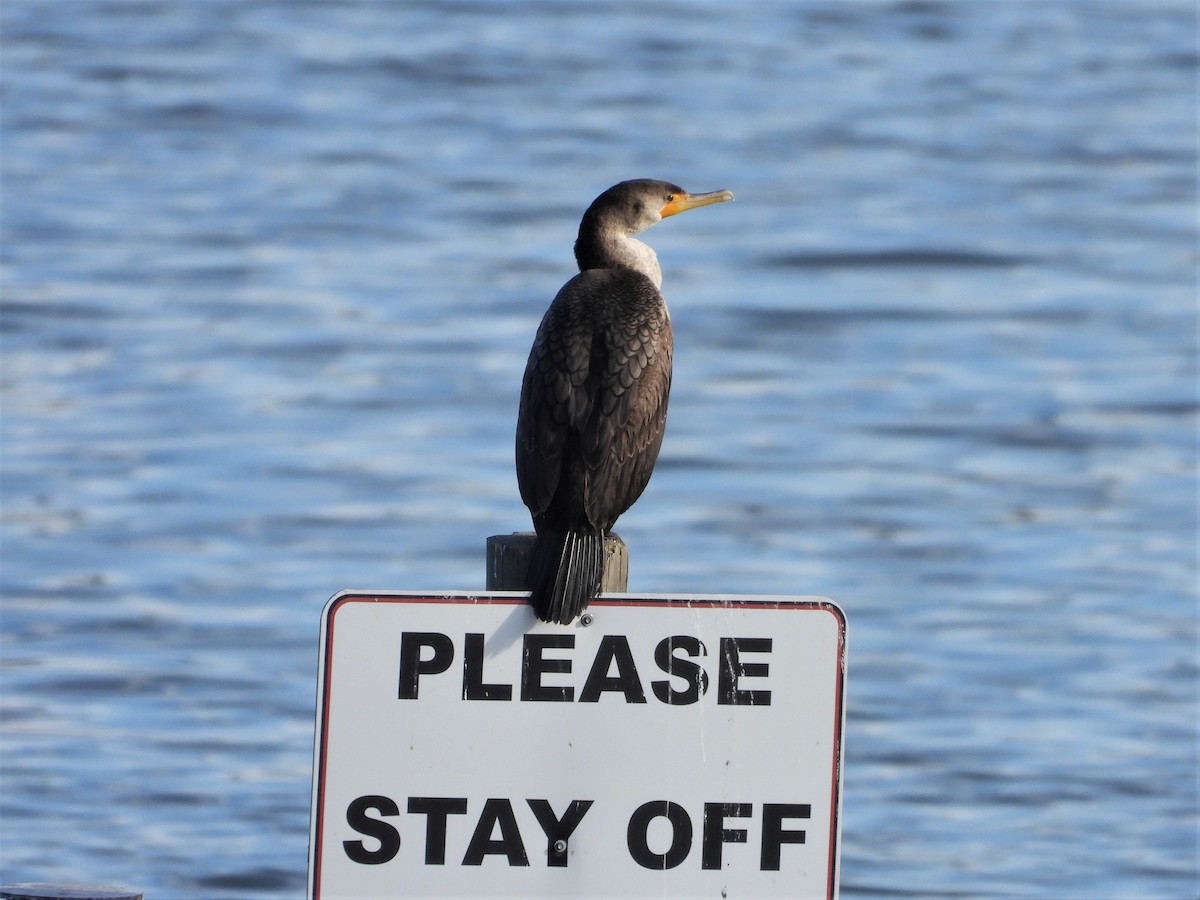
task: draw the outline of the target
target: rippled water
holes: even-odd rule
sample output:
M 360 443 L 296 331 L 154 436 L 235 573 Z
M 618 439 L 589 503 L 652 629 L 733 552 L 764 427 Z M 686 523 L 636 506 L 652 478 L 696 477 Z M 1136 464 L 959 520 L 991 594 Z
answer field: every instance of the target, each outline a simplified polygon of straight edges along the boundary
M 827 594 L 842 603 L 851 626 L 842 896 L 1188 897 L 1197 895 L 1196 360 L 1196 10 L 1190 2 L 580 3 L 5 0 L 3 7 L 3 711 L 0 879 L 121 882 L 157 898 L 296 896 L 304 891 L 317 626 L 323 601 L 339 588 L 481 588 L 485 536 L 528 527 L 512 475 L 511 440 L 521 368 L 542 309 L 572 270 L 571 247 L 580 211 L 609 183 L 640 175 L 735 191 L 739 200 L 670 221 L 652 231 L 676 325 L 676 386 L 659 472 L 619 529 L 632 549 L 631 590 Z

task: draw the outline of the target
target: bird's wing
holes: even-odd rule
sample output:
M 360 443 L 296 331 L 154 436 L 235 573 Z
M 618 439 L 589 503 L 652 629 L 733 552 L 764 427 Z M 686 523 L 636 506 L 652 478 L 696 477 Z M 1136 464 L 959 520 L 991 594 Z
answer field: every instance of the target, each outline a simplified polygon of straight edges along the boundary
M 558 486 L 562 471 L 563 453 L 569 433 L 585 415 L 588 398 L 583 388 L 587 380 L 590 354 L 590 335 L 579 318 L 583 311 L 576 283 L 578 276 L 562 289 L 544 316 L 534 341 L 523 379 L 516 438 L 516 468 L 522 500 L 536 517 L 547 509 Z

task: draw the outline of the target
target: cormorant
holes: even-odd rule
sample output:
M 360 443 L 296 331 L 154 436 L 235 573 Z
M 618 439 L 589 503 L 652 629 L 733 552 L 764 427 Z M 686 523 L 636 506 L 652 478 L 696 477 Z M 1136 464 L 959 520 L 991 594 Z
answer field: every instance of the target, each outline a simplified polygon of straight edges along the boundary
M 516 434 L 516 468 L 521 497 L 532 515 L 537 537 L 528 575 L 530 601 L 539 619 L 568 625 L 599 592 L 604 565 L 604 537 L 646 487 L 662 443 L 671 380 L 673 337 L 668 309 L 660 292 L 661 272 L 655 252 L 633 237 L 666 217 L 689 209 L 734 199 L 728 190 L 692 195 L 670 182 L 640 178 L 619 183 L 597 197 L 582 218 L 574 253 L 581 272 L 563 286 L 548 309 L 537 332 L 524 374 Z

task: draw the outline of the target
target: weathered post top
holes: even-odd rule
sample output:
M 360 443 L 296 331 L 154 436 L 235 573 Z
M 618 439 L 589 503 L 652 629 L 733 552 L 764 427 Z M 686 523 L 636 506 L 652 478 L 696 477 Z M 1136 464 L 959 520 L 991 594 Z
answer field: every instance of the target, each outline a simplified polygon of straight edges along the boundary
M 535 542 L 535 532 L 519 532 L 514 534 L 490 536 L 487 541 L 486 591 L 528 591 L 527 574 Z M 628 548 L 618 535 L 610 533 L 605 540 L 605 565 L 600 591 L 608 593 L 622 593 L 628 590 Z

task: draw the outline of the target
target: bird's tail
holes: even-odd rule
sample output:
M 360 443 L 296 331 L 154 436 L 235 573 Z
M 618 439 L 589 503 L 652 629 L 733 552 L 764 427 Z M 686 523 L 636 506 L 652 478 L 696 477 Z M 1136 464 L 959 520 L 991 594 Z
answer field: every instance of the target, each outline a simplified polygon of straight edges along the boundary
M 528 583 L 531 590 L 530 602 L 540 620 L 569 625 L 599 593 L 604 567 L 604 536 L 602 530 L 562 531 L 544 527 L 538 534 L 529 568 Z

